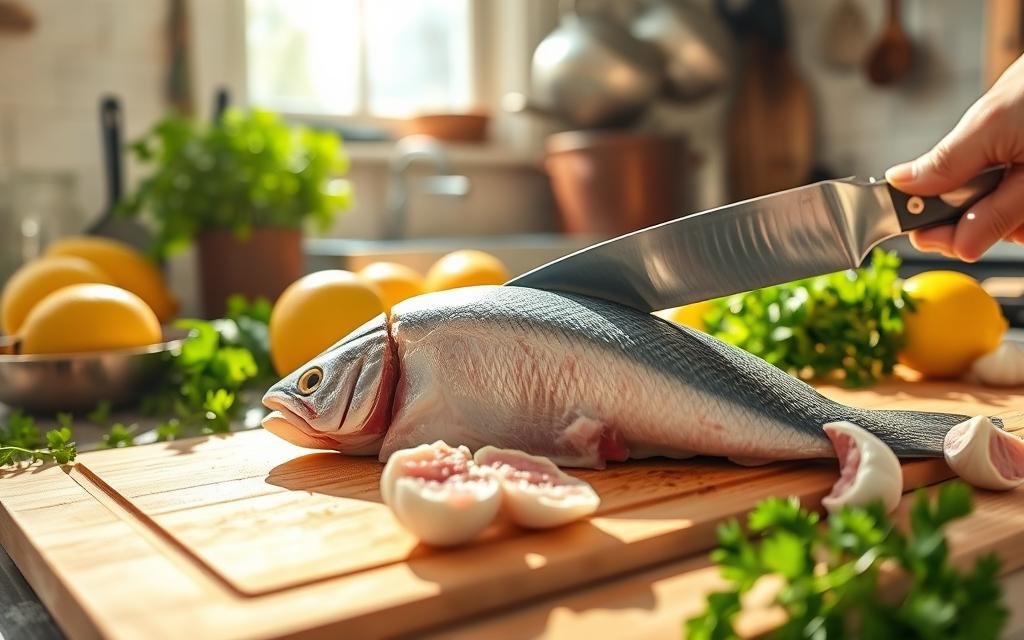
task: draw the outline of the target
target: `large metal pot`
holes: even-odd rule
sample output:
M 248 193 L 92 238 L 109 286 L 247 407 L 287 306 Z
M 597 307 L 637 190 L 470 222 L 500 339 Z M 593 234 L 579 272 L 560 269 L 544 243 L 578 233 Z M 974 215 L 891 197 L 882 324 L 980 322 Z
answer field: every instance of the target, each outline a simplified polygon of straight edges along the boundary
M 643 113 L 658 93 L 663 83 L 664 67 L 661 55 L 656 47 L 633 37 L 626 28 L 601 15 L 579 15 L 574 7 L 563 14 L 560 25 L 539 44 L 533 55 L 530 100 L 533 111 L 542 111 L 565 120 L 573 127 L 586 128 L 622 125 L 630 123 Z
M 725 27 L 718 18 L 692 0 L 652 0 L 633 22 L 630 29 L 633 36 L 658 47 L 664 56 L 670 97 L 685 102 L 701 100 L 725 88 L 729 80 L 732 57 L 731 39 Z

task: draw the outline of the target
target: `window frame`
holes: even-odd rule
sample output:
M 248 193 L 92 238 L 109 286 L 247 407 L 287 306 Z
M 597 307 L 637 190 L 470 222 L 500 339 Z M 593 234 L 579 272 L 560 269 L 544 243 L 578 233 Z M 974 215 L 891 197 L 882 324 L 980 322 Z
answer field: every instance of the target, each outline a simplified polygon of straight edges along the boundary
M 545 133 L 550 131 L 550 125 L 525 116 L 503 113 L 500 98 L 509 91 L 528 92 L 530 62 L 535 45 L 556 26 L 558 18 L 557 4 L 546 0 L 470 0 L 470 48 L 472 52 L 471 91 L 476 107 L 491 114 L 491 145 L 538 151 Z M 191 69 L 197 116 L 212 113 L 212 97 L 219 86 L 228 87 L 234 104 L 248 106 L 245 0 L 190 0 L 188 5 L 192 45 Z M 281 111 L 282 116 L 296 122 L 342 125 L 357 123 L 395 129 L 404 119 L 366 114 L 345 115 Z M 365 94 L 360 99 L 365 109 Z

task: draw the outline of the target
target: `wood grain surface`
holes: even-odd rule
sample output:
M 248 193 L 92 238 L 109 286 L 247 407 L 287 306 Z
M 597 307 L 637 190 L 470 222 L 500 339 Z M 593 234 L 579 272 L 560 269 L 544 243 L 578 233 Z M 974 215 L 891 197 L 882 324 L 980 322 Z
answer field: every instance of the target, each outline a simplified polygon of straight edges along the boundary
M 593 484 L 603 499 L 601 511 L 585 522 L 548 532 L 530 533 L 499 522 L 471 546 L 442 552 L 424 547 L 396 524 L 377 493 L 380 465 L 374 460 L 298 449 L 261 431 L 85 454 L 72 467 L 32 466 L 0 478 L 0 540 L 67 634 L 73 637 L 155 638 L 166 637 L 214 638 L 325 637 L 369 637 L 416 633 L 566 589 L 590 587 L 601 579 L 686 559 L 697 569 L 720 521 L 743 514 L 760 499 L 772 495 L 795 495 L 816 506 L 835 479 L 834 463 L 782 463 L 748 469 L 717 460 L 631 462 L 580 474 Z M 902 382 L 856 393 L 829 387 L 824 392 L 850 404 L 1010 415 L 1024 403 L 1022 389 L 1009 394 L 959 385 Z M 985 531 L 955 539 L 965 558 L 979 546 L 1005 551 L 1024 533 L 1018 494 L 991 494 L 992 514 L 982 510 L 970 520 Z M 905 463 L 907 489 L 939 482 L 951 475 L 940 459 Z M 697 597 L 713 584 L 699 581 L 687 586 Z

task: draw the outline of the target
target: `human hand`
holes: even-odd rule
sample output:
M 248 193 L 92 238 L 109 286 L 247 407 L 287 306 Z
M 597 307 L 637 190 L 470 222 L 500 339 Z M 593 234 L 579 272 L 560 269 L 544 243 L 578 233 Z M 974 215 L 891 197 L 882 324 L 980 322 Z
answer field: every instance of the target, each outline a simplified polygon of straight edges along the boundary
M 1024 55 L 1007 69 L 989 91 L 970 107 L 955 127 L 929 151 L 915 160 L 890 168 L 884 176 L 894 187 L 912 194 L 926 196 L 952 191 L 989 166 L 1007 164 L 1011 168 L 996 190 L 978 202 L 955 224 L 914 231 L 910 235 L 911 243 L 921 251 L 934 251 L 969 262 L 976 261 L 990 247 L 1002 238 L 1024 244 Z

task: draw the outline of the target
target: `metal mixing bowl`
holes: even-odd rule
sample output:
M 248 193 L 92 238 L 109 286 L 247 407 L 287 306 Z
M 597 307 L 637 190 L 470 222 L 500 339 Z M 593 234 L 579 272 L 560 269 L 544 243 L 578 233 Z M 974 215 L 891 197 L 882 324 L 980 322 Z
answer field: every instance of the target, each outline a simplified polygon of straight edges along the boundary
M 65 354 L 9 355 L 17 346 L 10 343 L 0 344 L 0 401 L 12 408 L 34 412 L 79 411 L 91 410 L 102 400 L 117 406 L 140 399 L 147 389 L 165 373 L 172 354 L 178 350 L 187 334 L 177 330 L 165 330 L 165 342 L 138 348 L 88 353 Z

